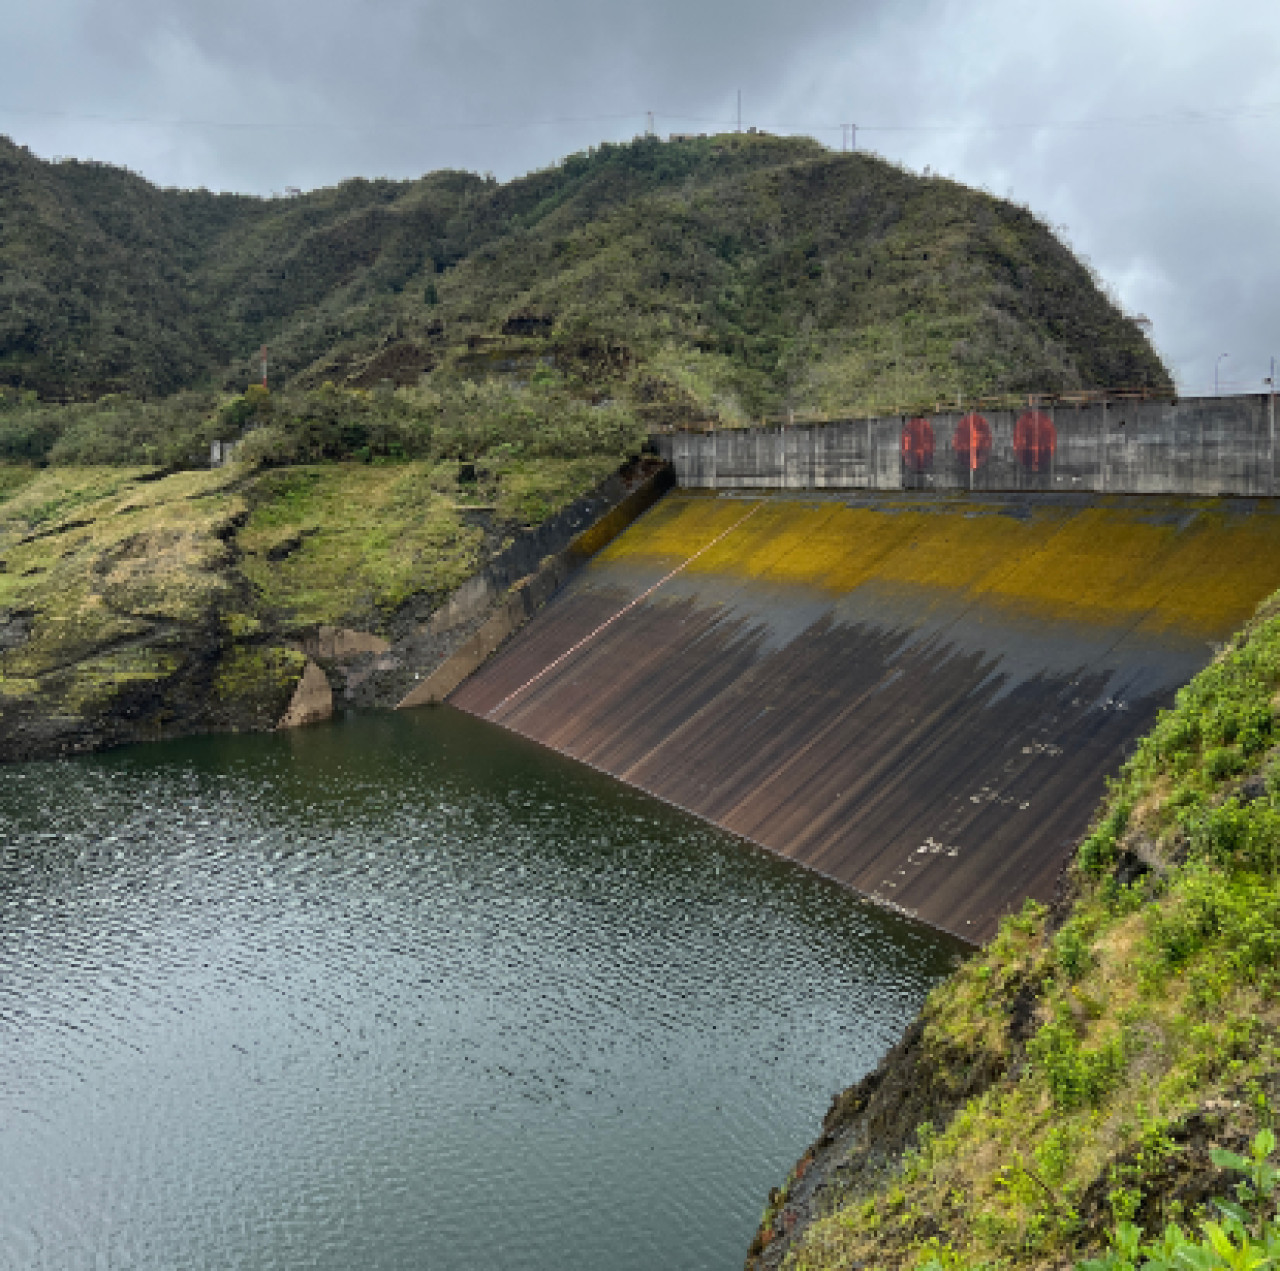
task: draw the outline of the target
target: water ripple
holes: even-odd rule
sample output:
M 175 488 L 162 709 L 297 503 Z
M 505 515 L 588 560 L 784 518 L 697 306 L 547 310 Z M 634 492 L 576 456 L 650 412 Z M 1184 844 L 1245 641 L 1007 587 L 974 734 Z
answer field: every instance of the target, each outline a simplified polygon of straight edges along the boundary
M 956 955 L 955 947 L 639 794 L 452 711 L 368 718 L 285 736 L 204 739 L 0 771 L 0 1267 L 27 1268 L 529 1268 L 737 1268 L 765 1197 L 813 1135 L 831 1094 L 872 1066 Z

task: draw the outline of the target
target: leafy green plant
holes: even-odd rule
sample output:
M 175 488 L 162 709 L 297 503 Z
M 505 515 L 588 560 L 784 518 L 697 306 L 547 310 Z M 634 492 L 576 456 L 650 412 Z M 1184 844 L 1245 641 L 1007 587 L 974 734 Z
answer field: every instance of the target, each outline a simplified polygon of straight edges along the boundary
M 1215 1148 L 1210 1151 L 1211 1160 L 1218 1168 L 1237 1172 L 1243 1176 L 1236 1188 L 1239 1203 L 1257 1216 L 1263 1216 L 1267 1206 L 1271 1204 L 1280 1183 L 1280 1171 L 1271 1159 L 1276 1147 L 1276 1138 L 1272 1129 L 1265 1127 L 1258 1132 L 1250 1145 L 1250 1151 L 1247 1157 L 1226 1149 Z
M 1101 823 L 1086 837 L 1078 852 L 1077 858 L 1082 868 L 1088 873 L 1099 874 L 1115 861 L 1119 841 L 1126 830 L 1131 812 L 1131 804 L 1125 797 L 1118 795 L 1114 799 Z
M 1078 1263 L 1079 1271 L 1260 1271 L 1280 1265 L 1280 1223 L 1276 1211 L 1276 1194 L 1280 1173 L 1271 1158 L 1277 1144 L 1272 1130 L 1264 1128 L 1254 1137 L 1247 1157 L 1221 1149 L 1213 1149 L 1210 1156 L 1217 1167 L 1244 1175 L 1236 1188 L 1237 1201 L 1216 1200 L 1217 1219 L 1206 1217 L 1190 1228 L 1172 1221 L 1157 1238 L 1144 1242 L 1142 1228 L 1127 1219 L 1119 1220 L 1110 1237 L 1110 1248 L 1102 1257 Z
M 1054 939 L 1054 953 L 1056 962 L 1068 980 L 1072 981 L 1077 980 L 1087 971 L 1093 960 L 1088 940 L 1079 922 L 1068 922 L 1057 934 Z

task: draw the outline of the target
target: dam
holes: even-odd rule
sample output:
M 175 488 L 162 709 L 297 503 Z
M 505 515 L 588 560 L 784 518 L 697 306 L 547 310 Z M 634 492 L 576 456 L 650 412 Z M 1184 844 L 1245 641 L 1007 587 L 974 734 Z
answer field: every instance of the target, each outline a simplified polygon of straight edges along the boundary
M 1105 784 L 1177 691 L 1280 584 L 1280 513 L 1271 499 L 1027 490 L 747 489 L 679 489 L 666 495 L 580 569 L 547 605 L 447 697 L 452 704 L 599 769 L 878 901 L 976 944 L 992 936 L 1001 916 L 1029 897 L 1048 900 L 1072 848 L 1086 830 Z

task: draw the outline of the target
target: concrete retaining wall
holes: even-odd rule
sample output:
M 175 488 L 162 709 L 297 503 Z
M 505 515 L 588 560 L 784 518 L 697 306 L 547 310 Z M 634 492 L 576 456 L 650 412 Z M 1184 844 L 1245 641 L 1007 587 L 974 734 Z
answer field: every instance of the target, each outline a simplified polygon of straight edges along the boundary
M 1014 446 L 1020 419 L 1032 411 L 981 411 L 991 443 L 973 467 L 963 443 L 957 452 L 955 440 L 964 411 L 926 417 L 926 444 L 911 450 L 907 416 L 704 432 L 679 432 L 658 438 L 659 452 L 673 464 L 679 486 L 701 488 L 1035 491 L 1075 491 L 1115 493 L 1272 496 L 1278 493 L 1274 399 L 1264 395 L 1188 399 L 1175 402 L 1132 401 L 1038 407 L 1039 413 L 1049 421 L 1053 443 L 1034 457 Z
M 482 624 L 443 662 L 398 702 L 397 709 L 442 702 L 483 664 L 564 586 L 573 573 L 613 540 L 669 490 L 675 480 L 670 468 L 663 466 L 606 513 L 576 536 L 563 550 L 545 558 L 535 572 L 518 581 L 490 611 Z

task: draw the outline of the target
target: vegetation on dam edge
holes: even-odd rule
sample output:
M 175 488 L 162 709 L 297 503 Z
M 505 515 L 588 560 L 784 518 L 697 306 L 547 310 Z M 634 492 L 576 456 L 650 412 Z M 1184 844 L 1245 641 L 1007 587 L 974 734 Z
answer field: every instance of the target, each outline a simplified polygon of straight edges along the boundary
M 1032 903 L 1004 922 L 996 939 L 932 994 L 919 1021 L 876 1072 L 835 1100 L 819 1140 L 769 1202 L 748 1265 L 822 1271 L 859 1266 L 932 1270 L 1066 1266 L 1093 1255 L 1109 1266 L 1266 1266 L 1277 1256 L 1274 1175 L 1255 1162 L 1253 1185 L 1224 1152 L 1267 1154 L 1280 1086 L 1280 748 L 1276 722 L 1280 681 L 1280 600 L 1267 600 L 1241 634 L 1185 688 L 1113 782 L 1094 827 L 1065 873 L 1063 895 L 1050 907 Z M 1214 1207 L 1216 1198 L 1252 1209 L 1235 1217 Z M 1270 1180 L 1261 1198 L 1238 1190 Z

